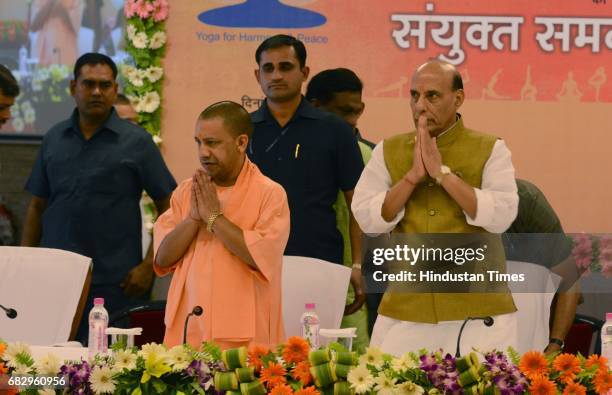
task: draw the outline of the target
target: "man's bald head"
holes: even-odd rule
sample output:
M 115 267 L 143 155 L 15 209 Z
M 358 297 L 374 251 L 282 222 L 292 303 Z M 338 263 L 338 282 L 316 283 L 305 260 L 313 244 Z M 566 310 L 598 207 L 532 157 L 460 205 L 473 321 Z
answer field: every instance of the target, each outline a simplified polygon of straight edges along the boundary
M 431 59 L 419 66 L 416 70 L 413 76 L 413 80 L 419 72 L 430 72 L 435 70 L 444 73 L 450 81 L 452 91 L 456 91 L 463 88 L 463 81 L 461 75 L 454 65 L 442 60 L 438 59 Z
M 211 105 L 201 112 L 197 120 L 206 120 L 214 118 L 221 118 L 223 121 L 224 127 L 235 137 L 245 133 L 250 139 L 253 131 L 253 127 L 249 113 L 240 105 L 231 101 L 223 101 Z

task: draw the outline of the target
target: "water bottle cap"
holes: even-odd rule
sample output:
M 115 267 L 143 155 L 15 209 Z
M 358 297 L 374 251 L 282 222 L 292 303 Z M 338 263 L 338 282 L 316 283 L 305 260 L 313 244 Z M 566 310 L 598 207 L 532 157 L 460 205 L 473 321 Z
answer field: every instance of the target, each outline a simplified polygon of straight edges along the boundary
M 606 313 L 606 321 L 611 320 L 612 320 L 612 313 Z
M 315 303 L 306 303 L 305 306 L 306 309 L 309 310 L 314 310 L 315 308 Z
M 104 298 L 100 298 L 101 297 L 97 298 L 94 298 L 94 305 L 104 305 Z

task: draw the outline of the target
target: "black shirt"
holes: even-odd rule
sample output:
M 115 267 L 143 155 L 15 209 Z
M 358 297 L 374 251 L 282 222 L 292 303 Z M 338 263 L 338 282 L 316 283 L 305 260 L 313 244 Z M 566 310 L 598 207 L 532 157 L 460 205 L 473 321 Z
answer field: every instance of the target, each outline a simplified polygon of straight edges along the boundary
M 164 162 L 150 135 L 143 129 L 119 118 L 114 109 L 104 123 L 89 140 L 85 140 L 79 128 L 77 111 L 75 110 L 71 118 L 56 125 L 46 134 L 26 187 L 35 196 L 47 199 L 47 207 L 43 213 L 41 247 L 57 248 L 75 252 L 93 258 L 93 284 L 118 284 L 124 280 L 128 272 L 142 260 L 142 243 L 140 201 L 143 189 L 156 201 L 168 197 L 177 185 Z
M 250 158 L 265 175 L 282 185 L 287 193 L 291 215 L 291 231 L 285 254 L 312 257 L 342 264 L 343 252 L 343 244 L 342 237 L 336 226 L 336 217 L 333 206 L 338 196 L 339 190 L 346 191 L 353 190 L 360 176 L 364 166 L 360 151 L 351 127 L 339 118 L 331 114 L 315 108 L 303 98 L 300 105 L 289 122 L 282 129 L 270 112 L 265 101 L 259 109 L 251 114 L 254 127 L 254 132 L 247 151 Z

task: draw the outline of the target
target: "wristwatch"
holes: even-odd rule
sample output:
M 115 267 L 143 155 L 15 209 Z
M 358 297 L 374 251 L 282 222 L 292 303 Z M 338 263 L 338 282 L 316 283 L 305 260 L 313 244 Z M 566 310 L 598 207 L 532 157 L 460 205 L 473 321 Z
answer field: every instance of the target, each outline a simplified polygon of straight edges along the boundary
M 447 166 L 443 165 L 441 165 L 440 170 L 438 174 L 435 178 L 437 184 L 441 184 L 443 177 L 451 173 L 451 169 Z
M 563 349 L 565 344 L 563 340 L 556 338 L 550 338 L 549 340 L 549 344 L 554 344 L 558 345 L 561 349 Z

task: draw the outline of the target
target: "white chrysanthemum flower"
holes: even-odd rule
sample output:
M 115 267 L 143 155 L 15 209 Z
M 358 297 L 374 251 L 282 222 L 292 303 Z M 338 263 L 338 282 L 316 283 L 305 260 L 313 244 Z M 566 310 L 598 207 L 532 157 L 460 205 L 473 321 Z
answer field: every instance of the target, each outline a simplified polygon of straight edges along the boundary
M 34 78 L 38 79 L 40 81 L 44 81 L 50 78 L 51 77 L 51 73 L 49 69 L 47 68 L 41 68 L 39 69 L 38 69 Z
M 33 78 L 31 82 L 31 87 L 34 92 L 38 92 L 42 90 L 42 84 L 41 80 L 34 78 Z
M 26 124 L 32 124 L 35 122 L 36 118 L 36 114 L 34 110 L 30 108 L 24 111 L 24 120 Z
M 395 395 L 395 384 L 398 379 L 387 377 L 384 373 L 374 379 L 375 384 L 374 391 L 380 395 Z
M 157 110 L 160 104 L 160 97 L 158 93 L 154 91 L 149 92 L 142 97 L 141 106 L 143 112 L 152 113 Z
M 150 41 L 149 48 L 154 50 L 160 48 L 165 44 L 167 39 L 166 35 L 163 31 L 159 31 L 155 33 L 154 33 Z
M 47 388 L 43 388 L 38 390 L 38 395 L 55 395 L 56 393 L 54 389 Z
M 7 366 L 12 367 L 17 367 L 18 364 L 23 364 L 25 358 L 31 358 L 31 351 L 29 347 L 26 343 L 20 342 L 12 342 L 14 343 L 9 343 L 3 354 L 3 359 L 7 361 Z M 17 121 L 21 121 L 21 130 L 23 130 L 23 121 L 19 119 L 13 119 L 13 126 L 15 130 L 19 131 L 15 123 Z
M 127 37 L 131 42 L 137 33 L 137 29 L 132 24 L 128 24 L 126 27 L 126 33 Z
M 142 49 L 147 48 L 148 43 L 148 39 L 146 33 L 142 32 L 138 32 L 140 33 L 135 34 L 131 41 L 132 41 L 133 46 L 138 49 Z
M 377 369 L 381 368 L 384 363 L 383 352 L 377 347 L 368 347 L 365 354 L 361 355 L 359 359 L 360 364 L 367 364 L 376 367 Z
M 428 394 L 431 395 L 440 395 L 441 393 L 437 388 L 433 388 L 428 391 Z
M 16 362 L 15 364 L 14 362 L 14 369 L 13 374 L 18 375 L 29 375 L 33 372 L 31 372 L 31 367 L 28 366 L 24 364 Z
M 413 359 L 411 358 L 409 353 L 404 353 L 401 358 L 394 358 L 391 363 L 391 366 L 394 371 L 401 373 L 413 368 L 416 368 L 417 366 Z
M 58 374 L 60 370 L 62 363 L 56 355 L 49 353 L 43 357 L 38 359 L 35 363 L 36 370 L 38 374 L 43 375 L 50 376 L 54 376 Z
M 146 77 L 153 83 L 159 80 L 163 75 L 163 68 L 153 66 L 148 68 L 145 72 Z
M 115 389 L 115 383 L 112 377 L 112 373 L 111 369 L 107 366 L 99 367 L 101 366 L 95 366 L 92 370 L 90 376 L 89 381 L 91 385 L 91 389 L 97 394 L 108 393 L 112 393 Z
M 157 135 L 153 135 L 155 136 L 152 136 L 152 138 L 154 142 L 156 145 L 160 145 L 163 141 L 162 138 Z
M 153 355 L 157 358 L 155 359 L 164 358 L 167 356 L 167 352 L 166 348 L 162 345 L 154 343 L 148 343 L 143 345 L 138 353 L 143 359 L 147 359 L 151 355 Z
M 30 101 L 28 100 L 26 100 L 22 102 L 20 106 L 23 111 L 27 111 L 29 109 L 33 109 L 33 108 Z
M 401 395 L 421 395 L 425 393 L 424 389 L 420 386 L 411 381 L 408 381 L 403 383 L 396 385 L 395 390 L 396 390 L 396 394 Z
M 125 64 L 121 67 L 121 71 L 124 76 L 128 79 L 130 79 L 133 75 L 136 70 L 133 66 Z
M 192 360 L 189 353 L 183 345 L 178 345 L 169 350 L 168 354 L 169 356 L 169 363 L 174 371 L 181 371 L 187 368 Z
M 356 394 L 361 394 L 365 393 L 371 389 L 375 382 L 367 367 L 363 365 L 361 365 L 351 370 L 348 374 L 347 380 L 352 388 Z
M 22 118 L 18 117 L 19 118 L 14 118 L 12 121 L 12 125 L 15 131 L 18 132 L 23 132 L 23 131 L 25 128 L 25 124 Z
M 145 74 L 145 70 L 133 69 L 135 70 L 128 75 L 127 74 L 128 80 L 132 85 L 133 85 L 137 87 L 142 87 L 144 83 Z
M 114 368 L 120 371 L 124 369 L 131 370 L 135 369 L 137 364 L 137 355 L 129 350 L 121 350 L 114 352 L 114 357 L 115 361 Z

